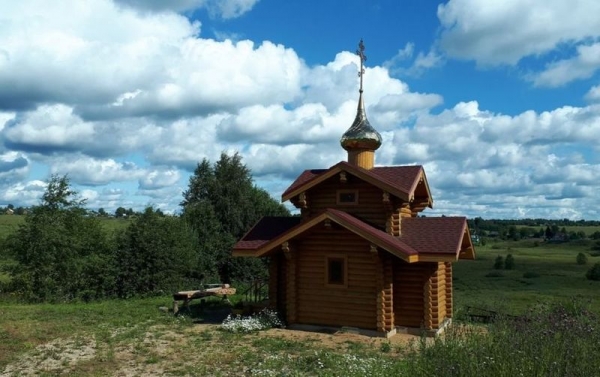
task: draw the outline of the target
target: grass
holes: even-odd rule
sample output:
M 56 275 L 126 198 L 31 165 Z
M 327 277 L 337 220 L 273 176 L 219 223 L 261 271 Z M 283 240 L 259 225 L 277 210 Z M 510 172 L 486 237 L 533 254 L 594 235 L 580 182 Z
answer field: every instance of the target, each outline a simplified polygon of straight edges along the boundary
M 256 333 L 242 334 L 222 331 L 215 325 L 197 325 L 206 313 L 194 306 L 191 316 L 174 316 L 160 311 L 157 307 L 169 304 L 172 298 L 166 297 L 84 304 L 27 305 L 11 303 L 0 308 L 0 374 L 26 374 L 30 371 L 52 375 L 111 375 L 120 374 L 143 375 L 204 375 L 219 376 L 242 375 L 337 375 L 360 376 L 367 374 L 378 376 L 390 375 L 398 362 L 394 360 L 387 346 L 384 353 L 375 346 L 354 347 L 351 357 L 347 351 L 351 346 L 336 349 L 328 348 L 318 343 L 274 336 L 261 336 Z M 220 311 L 219 303 L 215 303 L 212 308 Z
M 362 376 L 489 375 L 490 370 L 499 375 L 582 375 L 597 367 L 595 358 L 586 358 L 578 370 L 572 363 L 579 356 L 568 352 L 567 345 L 577 352 L 590 352 L 600 342 L 597 330 L 590 330 L 585 326 L 591 317 L 582 316 L 575 318 L 569 312 L 551 311 L 530 314 L 531 307 L 546 307 L 551 303 L 570 303 L 575 296 L 593 313 L 600 314 L 600 304 L 597 293 L 600 283 L 585 279 L 585 272 L 600 259 L 590 255 L 589 245 L 558 244 L 534 246 L 533 241 L 509 242 L 476 247 L 477 260 L 454 263 L 455 317 L 460 320 L 466 306 L 482 307 L 509 314 L 534 315 L 517 329 L 511 323 L 503 323 L 465 334 L 461 325 L 429 347 L 401 348 L 386 342 L 360 343 L 350 341 L 340 346 L 328 347 L 318 340 L 292 339 L 280 336 L 262 336 L 255 333 L 237 334 L 221 331 L 215 326 L 197 324 L 208 322 L 219 323 L 223 318 L 209 313 L 222 314 L 219 302 L 208 301 L 206 307 L 214 311 L 202 310 L 196 304 L 183 316 L 175 317 L 158 309 L 162 306 L 171 307 L 172 300 L 169 296 L 128 300 L 116 300 L 86 304 L 78 303 L 25 305 L 9 300 L 0 304 L 0 374 L 27 374 L 29 370 L 48 375 L 211 375 L 218 376 L 241 375 L 261 376 L 278 375 Z M 493 270 L 494 259 L 499 255 L 505 257 L 513 254 L 516 266 L 511 270 Z M 581 251 L 589 257 L 587 265 L 577 265 L 576 258 Z M 560 361 L 560 368 L 552 369 L 553 361 Z
M 548 244 L 540 243 L 536 248 L 533 241 L 514 242 L 508 241 L 476 247 L 476 261 L 464 261 L 454 264 L 454 276 L 455 307 L 459 309 L 466 306 L 482 307 L 507 313 L 519 314 L 534 302 L 565 302 L 577 296 L 590 302 L 592 310 L 600 314 L 600 300 L 597 294 L 598 284 L 585 278 L 586 271 L 596 262 L 600 262 L 600 257 L 591 257 L 589 246 L 582 244 L 578 246 L 567 243 L 561 244 Z M 493 264 L 498 254 L 505 258 L 507 254 L 512 254 L 515 260 L 515 267 L 511 270 L 493 270 Z M 580 251 L 588 256 L 588 264 L 579 266 L 575 260 Z M 530 277 L 535 276 L 535 278 L 524 278 L 525 273 Z
M 10 215 L 0 214 L 0 239 L 4 239 L 18 228 L 18 226 L 24 222 L 25 216 L 21 215 Z

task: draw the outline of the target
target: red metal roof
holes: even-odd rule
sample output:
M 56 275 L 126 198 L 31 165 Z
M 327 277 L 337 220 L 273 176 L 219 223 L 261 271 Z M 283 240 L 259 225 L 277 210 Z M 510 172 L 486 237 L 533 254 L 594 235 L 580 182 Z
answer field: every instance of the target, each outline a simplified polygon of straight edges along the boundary
M 300 217 L 263 217 L 257 222 L 251 230 L 247 232 L 242 239 L 235 244 L 234 249 L 254 250 L 265 244 L 269 241 L 284 233 L 300 223 L 301 219 Z
M 321 214 L 301 223 L 299 217 L 264 217 L 234 246 L 234 250 L 264 253 L 286 241 L 306 231 L 327 218 L 333 221 L 402 259 L 412 256 L 433 254 L 457 256 L 460 251 L 466 227 L 466 217 L 412 218 L 403 218 L 401 223 L 402 237 L 395 237 L 372 226 L 345 212 L 333 209 L 327 209 Z
M 467 224 L 465 217 L 418 217 L 416 218 L 403 218 L 401 221 L 401 235 L 400 240 L 417 250 L 419 254 L 457 254 L 460 250 Z
M 368 170 L 355 166 L 344 161 L 342 161 L 328 169 L 319 169 L 305 170 L 285 191 L 282 195 L 283 197 L 303 186 L 308 185 L 319 178 L 322 174 L 338 168 L 352 172 L 353 170 L 360 169 L 360 172 L 369 176 L 380 182 L 387 184 L 407 194 L 411 194 L 414 190 L 421 176 L 423 169 L 421 165 L 407 166 L 398 166 L 378 167 Z

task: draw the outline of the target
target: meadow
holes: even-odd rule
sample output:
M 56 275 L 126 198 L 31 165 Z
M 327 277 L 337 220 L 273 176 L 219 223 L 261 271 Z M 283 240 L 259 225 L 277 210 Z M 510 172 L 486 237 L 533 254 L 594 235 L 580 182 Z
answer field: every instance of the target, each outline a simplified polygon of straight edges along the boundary
M 203 307 L 197 304 L 181 316 L 173 316 L 170 310 L 173 298 L 165 296 L 83 303 L 47 304 L 22 304 L 15 296 L 0 296 L 0 376 L 37 374 L 42 375 L 97 376 L 120 375 L 301 376 L 307 375 L 334 376 L 431 376 L 529 375 L 536 376 L 593 375 L 600 370 L 600 363 L 594 358 L 581 358 L 600 347 L 600 332 L 591 326 L 596 324 L 600 308 L 599 294 L 600 283 L 585 279 L 586 270 L 600 259 L 590 248 L 591 242 L 548 244 L 535 240 L 494 242 L 476 248 L 476 260 L 454 263 L 455 325 L 446 335 L 435 340 L 414 338 L 411 344 L 400 338 L 388 340 L 349 334 L 300 333 L 277 329 L 246 334 L 233 334 L 218 328 L 231 309 L 218 300 L 208 300 Z M 520 322 L 500 322 L 489 325 L 468 323 L 467 310 L 468 306 L 493 310 L 503 314 L 524 316 Z M 497 255 L 505 258 L 510 253 L 514 258 L 514 269 L 493 269 Z M 122 220 L 107 219 L 107 229 L 116 229 L 126 223 Z M 588 259 L 587 265 L 576 264 L 577 253 L 585 253 Z M 11 217 L 4 230 L 20 220 Z M 233 296 L 231 302 L 242 300 L 241 296 Z
M 548 244 L 538 240 L 525 240 L 521 241 L 509 241 L 489 242 L 484 246 L 476 246 L 476 261 L 463 261 L 454 264 L 455 315 L 460 316 L 467 306 L 481 307 L 507 314 L 519 314 L 534 303 L 548 303 L 565 302 L 575 297 L 589 304 L 593 311 L 600 313 L 600 297 L 598 293 L 600 283 L 586 279 L 585 274 L 592 264 L 600 262 L 600 254 L 591 251 L 591 242 L 582 241 L 554 244 Z M 515 267 L 510 270 L 497 270 L 493 268 L 495 259 L 499 255 L 505 258 L 509 253 L 514 257 Z M 575 262 L 578 253 L 584 253 L 588 260 L 587 264 L 581 266 Z

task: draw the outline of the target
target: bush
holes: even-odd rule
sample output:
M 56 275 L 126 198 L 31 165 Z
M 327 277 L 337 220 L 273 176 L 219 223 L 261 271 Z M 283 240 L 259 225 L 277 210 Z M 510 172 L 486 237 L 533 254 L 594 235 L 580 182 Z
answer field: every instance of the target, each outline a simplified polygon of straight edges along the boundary
M 504 267 L 504 260 L 502 256 L 498 255 L 495 260 L 493 267 L 495 269 L 503 269 Z
M 587 256 L 583 253 L 580 252 L 577 256 L 576 259 L 577 264 L 579 265 L 583 265 L 587 264 Z
M 504 268 L 508 270 L 510 270 L 514 269 L 515 265 L 515 262 L 513 257 L 512 254 L 508 254 L 506 257 L 504 264 Z
M 536 278 L 540 277 L 541 275 L 539 273 L 531 271 L 527 271 L 523 274 L 523 278 L 529 279 Z
M 504 274 L 502 272 L 498 271 L 492 271 L 485 275 L 485 277 L 490 277 L 494 278 L 499 277 L 504 277 Z
M 595 263 L 594 266 L 589 269 L 586 274 L 586 278 L 589 280 L 600 281 L 600 263 Z

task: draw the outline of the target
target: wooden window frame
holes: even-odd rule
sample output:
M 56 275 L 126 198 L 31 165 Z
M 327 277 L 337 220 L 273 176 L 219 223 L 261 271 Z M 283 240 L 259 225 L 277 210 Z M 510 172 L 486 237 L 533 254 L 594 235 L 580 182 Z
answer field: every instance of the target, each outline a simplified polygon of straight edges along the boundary
M 326 287 L 333 288 L 347 288 L 348 284 L 348 259 L 346 255 L 338 254 L 330 254 L 325 256 L 324 260 L 325 270 L 325 278 L 324 282 Z M 343 282 L 341 283 L 332 283 L 330 279 L 330 261 L 341 261 L 343 264 L 343 272 L 342 270 Z
M 344 189 L 342 190 L 337 190 L 336 193 L 336 204 L 339 205 L 350 205 L 350 206 L 354 205 L 358 205 L 359 198 L 359 194 L 358 190 L 354 189 Z M 348 194 L 350 193 L 354 194 L 355 200 L 351 202 L 347 202 L 343 201 L 340 200 L 340 196 L 343 194 Z

